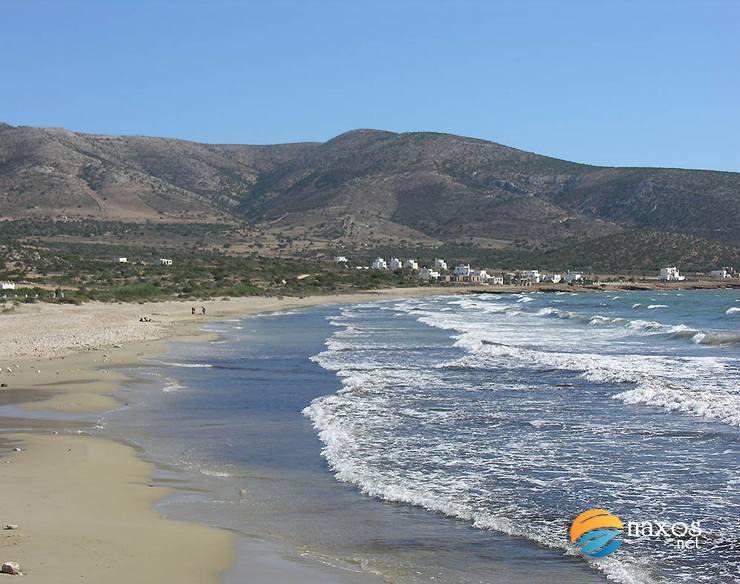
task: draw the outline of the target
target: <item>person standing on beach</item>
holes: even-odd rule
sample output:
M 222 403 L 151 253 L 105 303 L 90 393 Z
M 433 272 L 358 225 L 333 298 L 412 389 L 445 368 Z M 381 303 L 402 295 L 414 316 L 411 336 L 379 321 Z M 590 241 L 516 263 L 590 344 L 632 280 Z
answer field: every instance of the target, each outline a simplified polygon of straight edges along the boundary
M 202 315 L 206 315 L 206 310 L 205 306 L 201 306 L 201 313 Z
M 196 314 L 196 308 L 193 306 L 191 309 L 191 314 L 194 315 Z

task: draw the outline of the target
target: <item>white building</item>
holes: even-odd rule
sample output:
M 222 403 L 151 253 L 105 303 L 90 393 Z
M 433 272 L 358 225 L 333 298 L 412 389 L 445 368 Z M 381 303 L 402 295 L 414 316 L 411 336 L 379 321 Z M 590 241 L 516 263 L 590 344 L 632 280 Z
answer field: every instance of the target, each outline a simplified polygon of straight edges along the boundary
M 162 258 L 159 261 L 160 265 L 168 266 L 172 266 L 173 265 L 173 261 L 172 259 Z
M 392 257 L 389 263 L 389 268 L 390 270 L 395 271 L 403 269 L 403 262 L 397 258 L 393 257 Z
M 403 266 L 404 268 L 414 270 L 418 270 L 419 266 L 417 261 L 413 259 L 408 259 L 404 262 Z
M 661 281 L 681 281 L 685 280 L 685 276 L 680 275 L 679 270 L 675 267 L 665 267 L 660 270 L 658 278 Z
M 347 258 L 344 256 L 336 256 L 334 260 L 337 263 L 345 263 L 345 265 L 348 261 L 348 258 Z
M 471 282 L 482 283 L 488 283 L 490 277 L 486 270 L 471 270 L 470 279 Z
M 372 264 L 372 268 L 378 270 L 384 270 L 388 269 L 388 266 L 386 262 L 383 258 L 379 257 L 374 260 Z
M 562 279 L 562 275 L 560 274 L 543 274 L 541 277 L 541 282 L 550 283 L 559 283 Z
M 417 276 L 418 279 L 427 282 L 438 279 L 440 277 L 440 273 L 437 271 L 425 267 L 421 269 L 421 270 Z
M 442 271 L 446 271 L 449 269 L 445 260 L 440 258 L 436 258 L 433 263 L 433 267 L 435 270 Z
M 583 279 L 583 274 L 579 272 L 573 272 L 569 271 L 564 277 L 563 280 L 566 284 L 569 284 L 584 280 Z
M 14 290 L 16 289 L 16 285 L 14 282 L 6 281 L 0 281 L 0 290 Z
M 497 275 L 493 275 L 489 277 L 489 284 L 496 285 L 503 285 L 504 283 L 504 277 L 500 275 L 496 276 Z
M 119 257 L 118 259 L 117 257 L 117 262 L 123 264 L 128 263 L 128 258 L 124 257 Z
M 732 268 L 725 267 L 720 269 L 711 271 L 709 272 L 709 276 L 713 279 L 724 279 L 733 277 L 733 272 Z
M 462 278 L 469 277 L 471 273 L 471 269 L 470 264 L 460 264 L 455 267 L 453 271 L 453 275 L 457 278 Z
M 531 281 L 531 283 L 540 283 L 541 279 L 540 274 L 538 270 L 524 270 L 521 274 L 523 279 Z

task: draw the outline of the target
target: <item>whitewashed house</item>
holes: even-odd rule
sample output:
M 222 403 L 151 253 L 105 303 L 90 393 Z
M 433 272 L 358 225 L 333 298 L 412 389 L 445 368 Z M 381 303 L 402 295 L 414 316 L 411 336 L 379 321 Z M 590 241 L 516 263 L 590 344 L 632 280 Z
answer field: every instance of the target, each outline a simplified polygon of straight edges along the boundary
M 685 280 L 685 276 L 680 275 L 679 270 L 675 267 L 665 267 L 660 270 L 658 277 L 658 280 L 663 281 L 681 281 Z
M 162 258 L 159 261 L 160 265 L 167 266 L 171 266 L 173 265 L 173 261 L 172 259 Z
M 117 263 L 125 264 L 128 263 L 128 258 L 126 257 L 120 257 L 118 258 L 117 259 Z
M 14 290 L 16 289 L 16 285 L 14 282 L 6 281 L 0 281 L 0 290 Z
M 418 262 L 416 260 L 409 258 L 404 262 L 403 267 L 407 269 L 416 270 L 420 269 L 419 268 Z
M 449 269 L 445 260 L 440 258 L 436 258 L 433 263 L 433 267 L 435 270 L 442 271 L 446 271 Z
M 559 283 L 562 279 L 562 275 L 560 274 L 543 274 L 541 278 L 541 282 L 546 283 Z
M 486 270 L 471 270 L 467 280 L 472 283 L 488 283 L 490 277 Z
M 566 284 L 570 284 L 578 282 L 583 280 L 583 274 L 579 272 L 574 272 L 568 271 L 564 277 L 563 280 Z
M 458 279 L 466 278 L 470 276 L 472 270 L 471 269 L 470 264 L 461 264 L 454 267 L 453 274 Z
M 521 272 L 523 280 L 528 280 L 532 283 L 540 283 L 541 279 L 540 274 L 538 270 L 525 270 Z
M 341 263 L 345 264 L 348 262 L 348 258 L 344 256 L 336 256 L 333 260 L 337 263 Z
M 383 258 L 379 257 L 374 260 L 372 264 L 372 268 L 378 270 L 384 270 L 388 269 L 388 266 L 386 262 Z
M 403 268 L 403 263 L 400 259 L 393 257 L 392 257 L 389 262 L 388 266 L 390 270 L 395 271 L 402 270 Z
M 733 277 L 733 272 L 732 268 L 726 267 L 720 269 L 709 271 L 709 277 L 713 279 L 724 279 Z
M 432 280 L 438 280 L 441 274 L 437 271 L 425 267 L 420 270 L 417 276 L 418 279 L 422 281 L 428 282 Z
M 492 285 L 503 285 L 504 283 L 504 276 L 502 275 L 492 275 L 489 277 L 489 281 L 488 283 Z

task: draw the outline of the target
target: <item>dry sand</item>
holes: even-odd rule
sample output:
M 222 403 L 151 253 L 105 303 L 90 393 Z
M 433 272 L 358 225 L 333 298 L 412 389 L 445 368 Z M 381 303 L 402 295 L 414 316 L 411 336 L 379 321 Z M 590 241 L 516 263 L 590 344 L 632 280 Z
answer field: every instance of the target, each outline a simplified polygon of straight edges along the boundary
M 141 460 L 133 448 L 110 440 L 91 436 L 84 430 L 93 423 L 27 418 L 17 410 L 74 413 L 105 411 L 120 405 L 112 394 L 125 377 L 111 369 L 137 363 L 137 358 L 163 351 L 167 340 L 197 335 L 205 320 L 323 304 L 455 292 L 448 289 L 420 288 L 335 296 L 296 298 L 249 298 L 206 302 L 207 316 L 191 316 L 191 303 L 175 302 L 141 304 L 24 305 L 9 313 L 0 314 L 0 383 L 8 385 L 0 390 L 0 530 L 7 524 L 17 524 L 19 529 L 0 531 L 0 562 L 19 561 L 27 583 L 58 584 L 81 581 L 110 584 L 151 583 L 207 584 L 218 581 L 233 562 L 233 534 L 219 529 L 165 519 L 152 510 L 152 504 L 165 495 L 168 490 L 148 485 L 155 468 Z M 144 315 L 154 322 L 138 322 Z

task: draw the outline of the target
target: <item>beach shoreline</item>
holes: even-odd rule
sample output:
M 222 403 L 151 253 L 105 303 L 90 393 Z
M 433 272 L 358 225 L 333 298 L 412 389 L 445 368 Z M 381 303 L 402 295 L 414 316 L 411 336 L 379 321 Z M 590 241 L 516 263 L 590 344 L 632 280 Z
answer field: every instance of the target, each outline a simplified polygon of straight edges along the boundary
M 153 508 L 173 490 L 152 485 L 156 465 L 144 461 L 134 447 L 91 433 L 100 414 L 125 405 L 116 396 L 116 390 L 131 379 L 119 371 L 136 366 L 143 360 L 164 352 L 171 341 L 207 340 L 210 333 L 201 329 L 207 322 L 270 312 L 307 308 L 311 306 L 462 292 L 454 289 L 415 288 L 353 294 L 296 298 L 256 297 L 197 303 L 197 313 L 203 304 L 207 315 L 191 314 L 192 302 L 170 302 L 141 304 L 23 305 L 13 312 L 0 315 L 0 454 L 0 523 L 19 527 L 0 532 L 0 562 L 18 562 L 28 582 L 77 582 L 82 578 L 113 583 L 178 581 L 187 584 L 218 583 L 235 561 L 236 537 L 226 530 L 163 518 Z M 274 552 L 276 574 L 291 572 Z
M 0 315 L 0 456 L 0 526 L 17 523 L 18 529 L 0 531 L 0 562 L 18 561 L 29 582 L 70 582 L 85 579 L 112 583 L 177 581 L 185 584 L 218 583 L 235 562 L 236 535 L 218 528 L 164 519 L 152 508 L 173 490 L 152 485 L 156 465 L 143 461 L 135 447 L 89 433 L 102 413 L 125 405 L 116 395 L 116 390 L 131 379 L 120 372 L 166 351 L 170 341 L 207 340 L 212 333 L 202 329 L 205 323 L 262 313 L 300 309 L 320 305 L 357 303 L 387 299 L 438 295 L 559 291 L 598 291 L 592 287 L 543 285 L 526 287 L 471 286 L 402 288 L 349 294 L 303 297 L 253 297 L 197 302 L 178 301 L 138 304 L 26 305 Z M 650 288 L 658 290 L 690 289 L 684 282 Z M 608 286 L 605 291 L 639 289 L 625 286 Z M 199 313 L 203 305 L 207 314 L 192 314 L 192 307 Z M 282 568 L 273 561 L 277 575 Z

